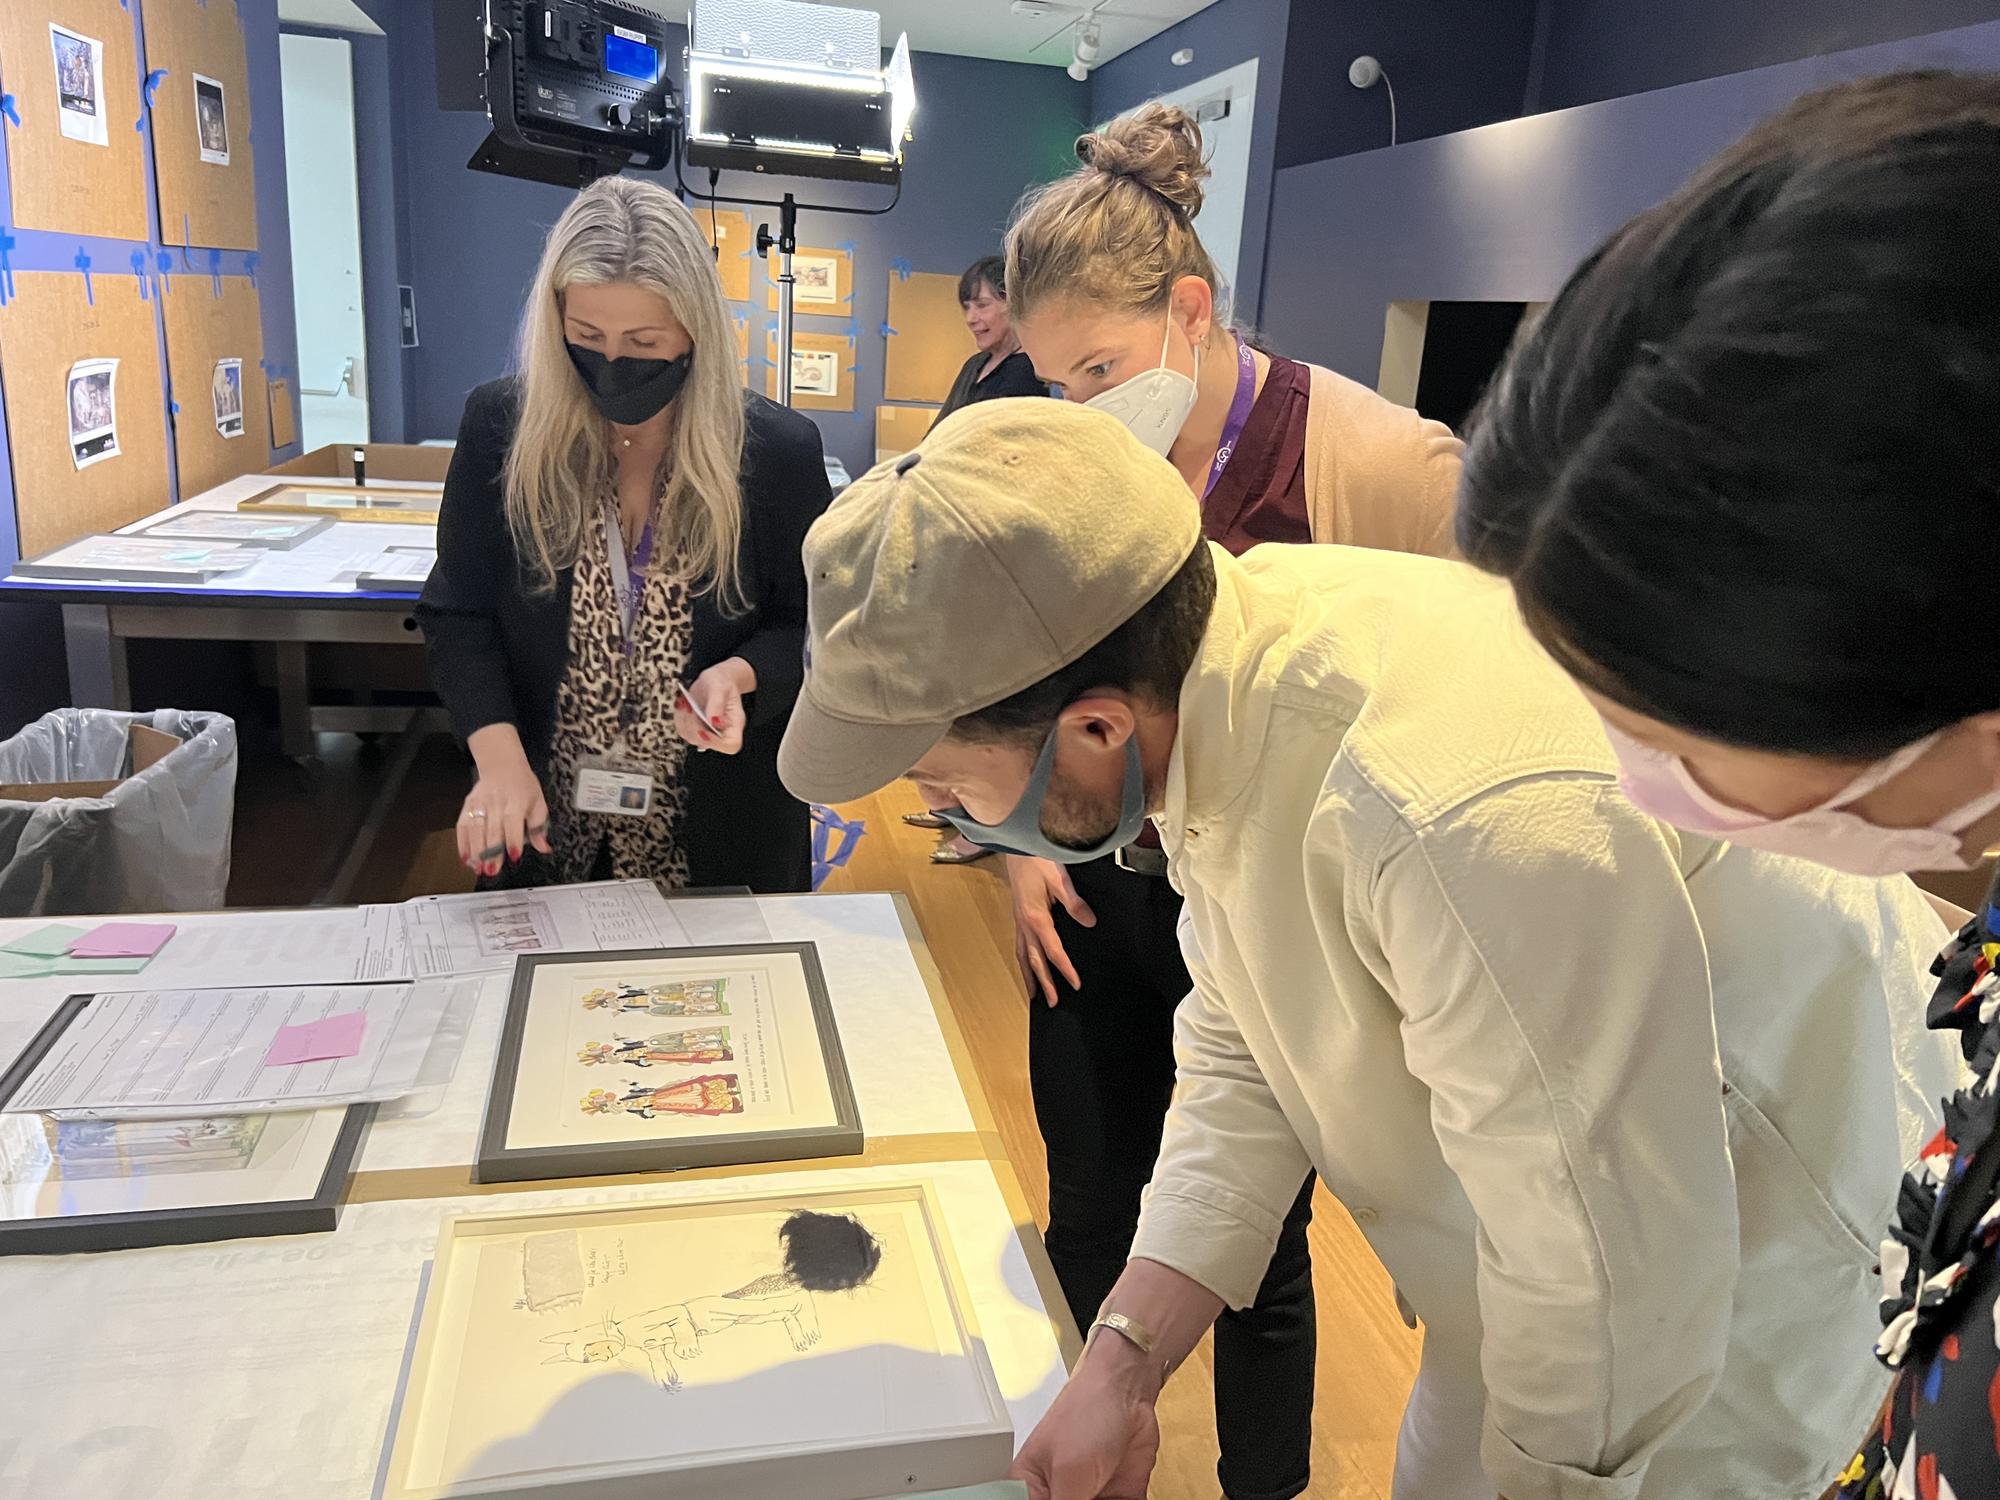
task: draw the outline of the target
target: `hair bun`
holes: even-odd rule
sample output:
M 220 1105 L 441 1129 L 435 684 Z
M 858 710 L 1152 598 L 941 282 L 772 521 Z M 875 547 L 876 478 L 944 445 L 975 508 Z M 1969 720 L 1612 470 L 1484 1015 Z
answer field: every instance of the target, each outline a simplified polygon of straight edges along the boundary
M 1076 155 L 1090 168 L 1108 176 L 1132 178 L 1192 219 L 1200 211 L 1205 197 L 1202 182 L 1211 175 L 1204 160 L 1201 130 L 1195 119 L 1180 107 L 1153 101 L 1108 123 L 1102 130 L 1081 136 L 1076 143 Z

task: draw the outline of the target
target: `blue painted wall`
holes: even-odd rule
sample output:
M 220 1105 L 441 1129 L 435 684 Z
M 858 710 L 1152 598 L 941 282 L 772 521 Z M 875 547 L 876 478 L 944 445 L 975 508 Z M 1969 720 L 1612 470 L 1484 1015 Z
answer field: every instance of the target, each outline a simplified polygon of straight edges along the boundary
M 880 398 L 890 263 L 900 257 L 917 270 L 957 273 L 978 256 L 995 252 L 1013 202 L 1025 186 L 1065 169 L 1071 141 L 1082 128 L 1087 89 L 1053 68 L 1004 64 L 925 53 L 914 58 L 920 104 L 901 203 L 881 218 L 800 212 L 802 243 L 855 245 L 856 299 L 852 320 L 800 316 L 800 331 L 854 333 L 858 363 L 855 413 L 814 412 L 828 450 L 857 475 L 873 462 L 873 411 Z M 467 391 L 509 368 L 513 330 L 547 230 L 572 195 L 563 190 L 470 171 L 464 165 L 489 128 L 483 116 L 437 109 L 431 6 L 410 4 L 388 10 L 377 2 L 370 11 L 389 31 L 402 279 L 416 289 L 422 346 L 404 353 L 405 434 L 410 441 L 454 435 Z M 771 198 L 788 187 L 805 203 L 864 204 L 886 202 L 884 190 L 801 180 L 773 181 L 726 173 L 719 191 Z M 754 378 L 763 379 L 764 328 L 771 323 L 759 269 L 749 310 Z M 775 210 L 752 210 L 752 221 L 777 223 Z M 364 174 L 381 172 L 363 146 Z
M 1299 0 L 1292 5 L 1276 156 L 1276 169 L 1386 145 L 1389 141 L 1389 103 L 1382 84 L 1363 92 L 1348 83 L 1347 68 L 1356 55 L 1371 54 L 1380 61 L 1396 93 L 1398 140 L 1406 142 L 1510 119 L 1521 113 L 1531 64 L 1539 0 L 1344 0 L 1338 4 Z
M 1746 72 L 1285 170 L 1278 174 L 1265 311 L 1267 324 L 1283 330 L 1287 348 L 1374 386 L 1378 375 L 1385 306 L 1394 299 L 1543 300 L 1553 295 L 1583 256 L 1628 217 L 1668 194 L 1700 164 L 1758 120 L 1810 89 L 1848 78 L 1907 67 L 2000 68 L 2000 23 L 1989 24 Z
M 1730 0 L 1548 0 L 1547 48 L 1538 91 L 1529 108 L 1562 108 L 2000 19 L 1999 0 Z M 1315 8 L 1301 0 L 1300 10 Z
M 1234 311 L 1236 322 L 1261 323 L 1268 223 L 1278 148 L 1281 92 L 1287 65 L 1288 31 L 1295 7 L 1287 0 L 1218 0 L 1213 4 L 1093 71 L 1089 87 L 1089 115 L 1092 123 L 1107 120 L 1159 94 L 1173 91 L 1255 58 L 1259 60 L 1256 101 Z M 1188 67 L 1174 67 L 1170 56 L 1181 48 L 1193 48 L 1196 57 Z M 1309 7 L 1315 0 L 1300 0 L 1299 10 Z

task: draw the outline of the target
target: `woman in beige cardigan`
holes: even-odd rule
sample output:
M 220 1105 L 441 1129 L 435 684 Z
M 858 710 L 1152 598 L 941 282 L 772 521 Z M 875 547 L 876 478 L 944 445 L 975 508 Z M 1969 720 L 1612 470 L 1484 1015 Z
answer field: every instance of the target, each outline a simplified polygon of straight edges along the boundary
M 1106 409 L 1178 468 L 1200 503 L 1205 536 L 1237 553 L 1261 542 L 1331 542 L 1432 554 L 1447 553 L 1461 447 L 1450 431 L 1333 372 L 1260 351 L 1227 325 L 1219 277 L 1193 226 L 1206 176 L 1199 127 L 1183 110 L 1153 103 L 1078 141 L 1081 169 L 1025 199 L 1006 239 L 1010 314 L 1038 375 L 1073 400 Z M 1113 858 L 1071 865 L 1010 856 L 1018 957 L 1031 996 L 1030 1073 L 1052 1181 L 1048 1250 L 1078 1323 L 1088 1326 L 1125 1264 L 1173 1085 L 1172 1014 L 1191 986 L 1175 937 L 1180 901 L 1164 878 L 1165 860 L 1151 832 Z M 1312 1183 L 1301 1189 L 1255 1306 L 1217 1324 L 1216 1396 L 1222 1490 L 1233 1500 L 1277 1500 L 1304 1492 L 1308 1482 L 1315 1332 L 1307 1237 Z

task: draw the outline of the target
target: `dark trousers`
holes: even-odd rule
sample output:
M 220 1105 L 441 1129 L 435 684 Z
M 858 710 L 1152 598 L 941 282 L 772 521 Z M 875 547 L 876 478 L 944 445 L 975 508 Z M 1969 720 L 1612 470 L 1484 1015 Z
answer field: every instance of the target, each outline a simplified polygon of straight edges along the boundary
M 1152 1173 L 1175 1080 L 1172 1038 L 1174 1011 L 1192 987 L 1175 935 L 1181 901 L 1165 879 L 1130 873 L 1106 859 L 1071 868 L 1077 889 L 1098 918 L 1095 928 L 1082 928 L 1057 907 L 1058 932 L 1083 984 L 1080 992 L 1060 983 L 1060 1004 L 1050 1009 L 1037 994 L 1030 1003 L 1030 1078 L 1050 1176 L 1049 1256 L 1080 1329 L 1089 1327 L 1128 1260 L 1143 1190 Z M 1317 1328 L 1307 1236 L 1314 1179 L 1309 1176 L 1291 1209 L 1256 1303 L 1244 1312 L 1224 1311 L 1215 1331 L 1215 1392 L 1222 1489 L 1229 1500 L 1289 1500 L 1308 1486 Z

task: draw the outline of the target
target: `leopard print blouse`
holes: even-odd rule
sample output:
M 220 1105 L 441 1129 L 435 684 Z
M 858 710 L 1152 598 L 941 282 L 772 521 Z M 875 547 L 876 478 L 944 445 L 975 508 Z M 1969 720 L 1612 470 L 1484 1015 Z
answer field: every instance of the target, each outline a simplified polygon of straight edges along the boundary
M 692 647 L 693 615 L 686 586 L 657 565 L 647 574 L 632 653 L 623 652 L 621 617 L 605 543 L 624 545 L 610 507 L 581 549 L 575 567 L 568 640 L 569 662 L 558 689 L 549 792 L 553 859 L 563 881 L 590 879 L 601 846 L 607 845 L 612 877 L 655 879 L 674 889 L 689 883 L 687 856 L 680 835 L 688 797 L 682 771 L 689 748 L 673 728 L 676 687 L 684 680 Z M 582 759 L 609 752 L 619 737 L 621 712 L 629 702 L 633 715 L 624 728 L 624 752 L 653 773 L 655 790 L 650 812 L 643 817 L 582 813 L 574 807 L 577 772 Z

